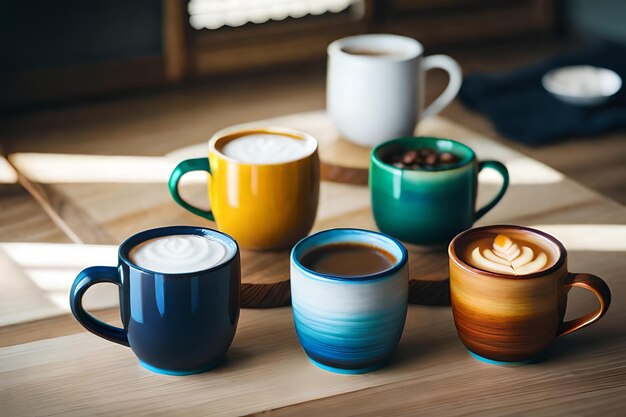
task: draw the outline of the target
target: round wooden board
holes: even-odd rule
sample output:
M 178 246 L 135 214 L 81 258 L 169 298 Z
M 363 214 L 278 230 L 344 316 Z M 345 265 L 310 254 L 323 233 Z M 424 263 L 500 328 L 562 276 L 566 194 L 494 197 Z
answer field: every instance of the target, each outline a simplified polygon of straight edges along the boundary
M 290 251 L 249 251 L 243 250 L 241 254 L 242 270 L 241 306 L 247 308 L 267 308 L 284 306 L 290 304 L 290 288 L 289 275 Z M 433 306 L 450 306 L 448 272 L 448 258 L 446 248 L 428 250 L 417 246 L 406 244 L 409 255 L 409 303 Z M 321 230 L 339 227 L 355 227 L 372 230 L 376 230 L 369 207 L 319 220 L 316 225 L 315 230 Z
M 321 166 L 321 178 L 324 180 L 359 185 L 367 185 L 371 148 L 357 145 L 349 142 L 336 133 L 331 135 L 318 136 L 319 151 Z
M 368 181 L 368 175 L 371 147 L 360 146 L 350 142 L 341 136 L 325 112 L 313 112 L 290 116 L 277 120 L 279 122 L 310 133 L 318 140 L 321 165 L 321 176 L 323 180 L 360 185 L 366 185 Z
M 242 273 L 241 306 L 245 308 L 269 308 L 285 306 L 290 304 L 289 258 L 289 251 L 268 252 L 242 251 Z M 436 254 L 421 254 L 410 251 L 410 266 L 411 276 L 409 282 L 409 303 L 432 306 L 450 306 L 449 289 L 449 281 L 446 275 L 438 271 L 419 275 L 420 265 L 425 262 L 432 263 L 426 259 L 441 258 Z M 415 278 L 420 275 L 420 279 Z
M 245 308 L 267 308 L 284 306 L 291 304 L 289 272 L 290 250 L 276 251 L 259 251 L 241 250 L 242 277 L 241 294 L 241 306 Z
M 359 185 L 367 185 L 371 151 L 372 147 L 361 146 L 353 143 L 342 137 L 328 116 L 325 111 L 318 111 L 291 115 L 272 119 L 262 122 L 254 123 L 250 125 L 281 126 L 286 126 L 310 133 L 318 140 L 321 165 L 321 176 L 323 180 L 335 182 Z M 420 122 L 413 135 L 437 136 L 457 138 L 458 132 L 451 130 L 448 124 L 442 122 L 439 118 L 433 117 Z
M 327 181 L 359 185 L 367 185 L 370 153 L 372 149 L 351 143 L 341 137 L 324 111 L 319 111 L 292 115 L 238 125 L 243 129 L 251 127 L 285 126 L 301 130 L 311 134 L 318 139 L 322 179 Z M 289 259 L 290 251 L 253 251 L 241 250 L 242 276 L 241 306 L 245 308 L 269 308 L 290 305 Z M 372 230 L 377 230 L 369 206 L 369 195 L 366 189 L 326 183 L 320 197 L 328 200 L 321 201 L 317 221 L 313 231 L 339 227 L 354 227 Z M 446 250 L 432 251 L 425 251 L 421 248 L 407 245 L 409 251 L 410 273 L 409 302 L 424 305 L 449 305 L 448 262 Z M 206 142 L 170 153 L 167 157 L 173 161 L 206 155 Z M 338 205 L 342 214 L 336 215 Z

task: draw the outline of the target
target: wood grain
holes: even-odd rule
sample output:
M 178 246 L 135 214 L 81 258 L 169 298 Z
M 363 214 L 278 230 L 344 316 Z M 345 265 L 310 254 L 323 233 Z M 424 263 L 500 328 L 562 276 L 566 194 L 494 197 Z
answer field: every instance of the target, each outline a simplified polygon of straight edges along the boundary
M 536 365 L 535 369 L 496 369 L 485 365 L 461 375 L 442 375 L 438 378 L 423 380 L 417 378 L 332 396 L 253 414 L 257 416 L 317 416 L 321 410 L 328 415 L 355 416 L 375 416 L 432 415 L 445 416 L 468 415 L 494 416 L 513 415 L 553 416 L 558 415 L 597 415 L 600 409 L 605 416 L 620 416 L 626 393 L 624 363 L 622 358 L 617 363 L 592 356 L 589 360 L 595 367 L 579 377 L 566 380 L 556 373 L 541 372 L 546 365 Z M 551 369 L 562 368 L 565 373 L 569 360 L 576 360 L 584 355 L 566 357 L 555 366 L 553 357 Z M 624 357 L 626 352 L 623 347 L 613 346 L 605 350 L 612 357 Z M 539 395 L 538 390 L 545 390 L 543 395 Z M 560 347 L 561 352 L 567 348 Z
M 63 167 L 58 166 L 61 156 L 41 154 L 14 154 L 9 158 L 27 180 L 28 187 L 45 207 L 50 207 L 73 239 L 85 243 L 118 244 L 128 236 L 144 229 L 170 224 L 213 225 L 182 210 L 173 203 L 164 184 L 173 164 L 184 158 L 203 156 L 206 151 L 204 142 L 180 148 L 164 156 L 149 158 L 150 168 L 157 166 L 154 179 L 133 179 L 133 173 L 123 174 L 130 164 L 105 155 L 96 160 L 86 159 L 85 165 L 101 164 L 110 167 L 106 172 L 117 182 L 109 183 L 106 178 L 85 177 L 83 182 L 70 166 L 81 161 L 80 156 L 72 157 L 67 163 L 71 168 L 64 178 Z M 486 216 L 484 221 L 510 222 L 514 219 L 578 204 L 583 195 L 559 173 L 522 155 L 447 120 L 435 118 L 419 123 L 416 134 L 447 137 L 460 140 L 474 148 L 480 158 L 501 160 L 507 164 L 511 172 L 511 186 L 507 195 L 497 208 Z M 288 252 L 242 251 L 242 306 L 253 308 L 277 307 L 290 304 Z M 304 130 L 314 135 L 320 142 L 320 159 L 367 172 L 369 150 L 343 141 L 324 112 L 309 112 L 238 125 L 243 129 L 255 126 L 284 126 Z M 325 181 L 321 185 L 320 207 L 314 231 L 335 227 L 352 227 L 377 229 L 371 214 L 368 188 L 357 185 L 343 185 Z M 429 305 L 449 305 L 446 248 L 426 249 L 408 245 L 412 272 L 410 298 L 413 303 Z M 192 201 L 206 206 L 206 185 L 197 182 L 183 187 Z M 499 185 L 486 173 L 481 178 L 478 207 L 494 192 Z M 142 156 L 134 166 L 137 173 L 144 173 L 142 168 L 146 161 Z M 40 173 L 49 171 L 57 175 L 50 180 Z M 536 195 L 551 195 L 552 199 L 539 199 Z M 532 199 L 536 200 L 531 208 L 526 203 Z M 352 155 L 342 160 L 340 155 Z
M 0 155 L 0 304 L 0 330 L 7 324 L 64 313 L 50 298 L 50 292 L 41 287 L 41 283 L 33 280 L 30 272 L 35 268 L 29 267 L 30 271 L 25 269 L 24 262 L 37 257 L 37 249 L 40 242 L 53 242 L 57 244 L 65 244 L 71 242 L 65 233 L 59 228 L 19 182 L 19 176 L 5 158 Z
M 158 182 L 149 184 L 69 183 L 48 184 L 34 183 L 34 190 L 41 192 L 43 199 L 85 243 L 117 243 L 127 236 L 140 230 L 165 224 L 192 224 L 207 225 L 204 221 L 183 211 L 172 203 L 163 184 Z M 487 216 L 485 222 L 513 222 L 532 225 L 542 218 L 548 218 L 549 222 L 581 223 L 588 222 L 592 214 L 599 223 L 604 220 L 592 208 L 595 194 L 585 190 L 548 168 L 501 147 L 495 147 L 482 136 L 449 122 L 435 119 L 420 126 L 419 132 L 462 139 L 476 148 L 480 156 L 499 158 L 507 161 L 512 173 L 512 189 L 500 206 Z M 242 253 L 244 279 L 242 293 L 246 305 L 262 308 L 289 304 L 288 253 L 263 253 L 246 251 Z M 369 191 L 365 187 L 322 182 L 320 210 L 315 230 L 348 226 L 376 229 L 369 208 Z M 445 250 L 425 251 L 421 248 L 409 246 L 411 274 L 411 301 L 422 304 L 435 305 L 448 304 L 447 261 Z M 322 137 L 330 131 L 323 115 L 319 113 L 278 118 L 267 123 L 293 125 L 311 131 L 317 126 Z M 199 155 L 204 151 L 204 144 L 197 144 L 170 154 L 178 158 Z M 25 158 L 15 158 L 22 172 L 28 175 L 37 175 L 27 165 L 34 161 Z M 202 184 L 191 184 L 191 197 L 205 199 L 205 189 Z M 496 184 L 482 182 L 480 199 L 484 199 L 496 189 Z M 166 177 L 169 172 L 169 165 L 162 170 Z M 116 299 L 109 299 L 109 305 L 115 305 Z M 527 183 L 539 178 L 540 184 Z M 537 198 L 549 194 L 552 198 Z M 38 164 L 41 171 L 46 166 Z M 534 199 L 532 206 L 526 203 Z M 351 204 L 343 203 L 348 198 Z M 71 283 L 72 275 L 66 278 Z
M 9 326 L 0 327 L 0 345 L 20 345 L 0 349 L 0 407 L 3 416 L 24 415 L 160 414 L 239 415 L 251 414 L 286 415 L 531 415 L 536 416 L 573 415 L 621 416 L 626 405 L 626 336 L 624 330 L 626 279 L 623 275 L 625 208 L 567 178 L 560 178 L 540 163 L 530 167 L 515 159 L 506 162 L 514 167 L 518 178 L 503 202 L 479 224 L 510 222 L 538 227 L 558 237 L 569 248 L 569 269 L 574 272 L 590 272 L 605 278 L 615 296 L 608 314 L 596 325 L 559 339 L 545 362 L 525 367 L 504 368 L 478 363 L 467 356 L 457 337 L 449 309 L 412 306 L 399 349 L 390 367 L 362 376 L 341 376 L 326 373 L 309 364 L 297 343 L 289 308 L 242 311 L 239 331 L 231 350 L 227 366 L 211 373 L 182 378 L 157 376 L 141 369 L 129 350 L 103 341 L 85 331 L 67 315 Z M 180 148 L 198 143 L 223 126 L 290 112 L 312 110 L 323 106 L 323 73 L 307 72 L 266 82 L 260 75 L 230 83 L 218 83 L 143 97 L 135 97 L 76 108 L 71 107 L 15 117 L 0 124 L 0 139 L 10 151 L 161 156 Z M 555 167 L 582 182 L 625 203 L 623 164 L 624 135 L 619 133 L 536 148 L 523 147 L 497 135 L 485 120 L 454 102 L 443 114 L 482 133 L 467 136 L 476 140 L 486 136 Z M 157 191 L 155 201 L 161 201 L 160 184 L 56 184 L 72 195 L 72 203 L 91 215 L 90 207 L 108 203 L 96 219 L 114 240 L 151 225 L 153 215 L 169 221 L 194 223 L 194 216 L 179 218 L 181 212 L 169 202 L 156 204 L 150 195 L 142 194 L 143 203 L 151 207 L 149 214 L 134 205 L 128 211 L 124 204 L 144 186 Z M 69 239 L 41 224 L 53 225 L 30 198 L 30 210 L 5 198 L 20 189 L 12 185 L 0 197 L 0 239 L 7 240 Z M 529 50 L 527 42 L 495 48 L 481 44 L 480 49 L 454 52 L 466 71 L 510 69 L 552 53 L 555 45 L 541 42 Z M 351 211 L 353 203 L 369 199 L 365 187 L 325 183 L 323 200 L 343 202 L 320 207 L 320 216 L 329 219 Z M 596 301 L 573 289 L 567 316 L 574 317 L 596 308 Z M 432 97 L 446 80 L 434 73 L 428 84 L 427 93 Z M 103 319 L 111 321 L 119 316 L 116 309 L 105 310 Z M 111 190 L 124 196 L 114 204 L 107 196 Z M 528 172 L 545 181 L 530 184 Z M 487 194 L 496 188 L 488 182 L 483 182 Z M 494 156 L 480 149 L 480 157 Z M 18 200 L 29 196 L 21 189 Z M 199 186 L 196 195 L 201 197 L 204 190 Z M 464 134 L 457 130 L 446 134 Z
M 44 207 L 48 209 L 75 242 L 94 244 L 118 244 L 128 236 L 141 230 L 166 224 L 192 224 L 207 225 L 205 221 L 183 211 L 173 203 L 164 184 L 173 164 L 183 157 L 200 156 L 206 152 L 204 143 L 173 151 L 167 156 L 150 160 L 156 164 L 159 177 L 152 182 L 144 183 L 127 176 L 129 182 L 120 186 L 118 178 L 125 178 L 116 172 L 130 168 L 125 165 L 116 167 L 120 160 L 102 155 L 97 161 L 87 156 L 83 163 L 79 156 L 72 156 L 64 163 L 62 155 L 17 153 L 9 157 L 21 173 L 25 185 Z M 257 308 L 282 306 L 290 303 L 288 252 L 266 252 L 242 251 L 242 306 Z M 353 227 L 375 228 L 369 208 L 369 193 L 366 188 L 345 186 L 324 182 L 322 186 L 320 212 L 314 230 L 349 225 Z M 338 135 L 323 112 L 314 112 L 252 123 L 256 125 L 281 125 L 294 126 L 314 133 L 320 139 L 320 154 L 325 155 L 337 155 L 333 144 Z M 429 282 L 412 284 L 412 302 L 432 304 L 447 303 L 447 283 L 441 285 Z M 75 171 L 72 164 L 81 163 L 88 169 L 97 165 L 104 161 L 104 166 L 110 166 L 106 172 L 116 183 Z M 197 200 L 206 200 L 205 184 L 192 184 L 184 188 Z M 354 164 L 363 161 L 367 164 L 368 151 L 364 149 L 362 153 L 352 159 Z M 438 279 L 445 280 L 445 262 L 439 262 Z M 140 172 L 145 159 L 138 158 L 134 168 Z M 341 204 L 340 198 L 350 196 L 351 205 Z M 54 177 L 46 177 L 45 172 L 53 172 Z M 70 167 L 66 175 L 63 166 Z M 80 175 L 85 175 L 86 179 L 81 182 Z M 436 294 L 436 299 L 428 298 Z
M 592 410 L 587 398 L 608 392 L 614 394 L 605 403 L 593 402 L 607 416 L 624 404 L 626 363 L 624 346 L 626 342 L 620 331 L 622 307 L 596 326 L 565 339 L 552 350 L 549 359 L 540 364 L 517 368 L 504 368 L 485 365 L 470 358 L 457 339 L 449 310 L 415 306 L 410 308 L 405 331 L 395 358 L 389 366 L 371 374 L 356 376 L 335 375 L 320 370 L 309 363 L 297 342 L 289 309 L 243 310 L 239 330 L 224 366 L 208 373 L 182 378 L 153 375 L 139 366 L 129 349 L 109 343 L 87 333 L 4 348 L 0 353 L 0 386 L 5 394 L 0 401 L 6 415 L 54 414 L 81 415 L 97 409 L 100 413 L 239 415 L 271 410 L 278 415 L 314 415 L 323 411 L 332 415 L 388 414 L 411 415 L 420 412 L 442 415 L 460 415 L 466 413 L 488 413 L 492 415 L 545 409 L 543 414 L 565 410 Z M 625 282 L 612 283 L 623 291 Z
M 55 242 L 69 242 L 67 236 L 54 224 L 46 213 L 37 203 L 24 187 L 19 182 L 19 175 L 7 159 L 0 155 L 0 171 L 2 171 L 2 178 L 0 178 L 0 242 L 40 242 L 44 241 Z
M 55 191 L 48 185 L 35 182 L 28 179 L 20 173 L 19 176 L 21 184 L 40 205 L 42 209 L 46 212 L 54 223 L 75 243 L 112 243 L 113 239 L 102 229 L 80 208 L 75 205 L 61 193 Z M 74 231 L 80 229 L 80 234 Z
M 321 371 L 308 362 L 297 341 L 289 308 L 242 311 L 239 330 L 224 367 L 198 376 L 177 378 L 154 375 L 140 368 L 130 351 L 83 332 L 63 337 L 81 330 L 66 316 L 4 328 L 0 336 L 11 344 L 51 337 L 55 338 L 5 347 L 0 353 L 0 407 L 7 416 L 46 414 L 81 415 L 99 413 L 239 415 L 265 413 L 272 415 L 352 415 L 479 414 L 483 415 L 522 414 L 552 415 L 560 413 L 618 415 L 626 404 L 626 338 L 621 321 L 626 309 L 620 294 L 626 293 L 626 282 L 621 265 L 626 245 L 623 238 L 626 227 L 626 208 L 585 188 L 545 166 L 462 127 L 438 118 L 420 126 L 422 130 L 460 139 L 476 149 L 479 156 L 503 160 L 511 168 L 511 189 L 500 205 L 478 224 L 511 222 L 537 227 L 553 233 L 568 246 L 570 270 L 595 273 L 606 280 L 615 296 L 611 309 L 598 324 L 558 340 L 543 363 L 519 368 L 504 368 L 485 365 L 470 358 L 458 340 L 449 308 L 410 307 L 404 334 L 393 362 L 385 369 L 361 376 L 340 376 Z M 99 223 L 114 238 L 136 228 L 158 224 L 167 219 L 180 222 L 186 214 L 171 204 L 162 184 L 65 184 L 48 184 Z M 317 228 L 359 225 L 373 228 L 367 187 L 323 182 Z M 410 247 L 411 276 L 426 280 L 439 280 L 447 269 L 444 251 Z M 568 314 L 574 317 L 594 309 L 596 301 L 572 290 Z M 487 174 L 481 177 L 479 200 L 484 201 L 498 186 Z M 190 191 L 197 197 L 205 192 L 199 184 Z M 107 310 L 104 319 L 117 317 L 115 310 Z M 150 194 L 138 199 L 142 189 L 150 190 Z M 107 200 L 116 203 L 103 206 Z
M 56 314 L 51 317 L 12 324 L 8 325 L 0 326 L 0 348 L 32 342 L 39 340 L 49 339 L 83 332 L 86 330 L 75 319 L 71 314 Z M 119 307 L 96 310 L 90 312 L 95 316 L 101 320 L 119 327 L 121 326 L 120 312 Z

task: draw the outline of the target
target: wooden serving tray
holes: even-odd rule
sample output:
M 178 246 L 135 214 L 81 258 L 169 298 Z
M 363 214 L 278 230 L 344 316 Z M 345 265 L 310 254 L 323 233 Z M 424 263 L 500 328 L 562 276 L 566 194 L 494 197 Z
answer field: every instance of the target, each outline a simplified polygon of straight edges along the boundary
M 258 122 L 246 123 L 241 127 L 264 126 L 286 126 L 312 133 L 318 139 L 322 179 L 328 183 L 322 183 L 321 207 L 328 205 L 334 208 L 345 207 L 349 210 L 333 216 L 329 215 L 322 209 L 313 230 L 315 231 L 338 227 L 351 227 L 376 230 L 369 202 L 369 193 L 355 187 L 342 187 L 329 182 L 351 184 L 367 188 L 369 160 L 371 148 L 360 146 L 343 139 L 324 111 L 286 116 Z M 242 305 L 246 307 L 266 308 L 290 304 L 289 277 L 289 251 L 277 253 L 249 252 L 243 251 L 242 256 Z M 434 250 L 429 250 L 406 244 L 409 254 L 410 271 L 421 271 L 410 276 L 409 301 L 414 304 L 431 305 L 449 305 L 449 288 L 447 276 L 447 252 L 445 247 Z M 442 123 L 421 124 L 416 130 L 416 134 L 446 136 L 450 132 L 445 130 L 446 121 Z M 204 152 L 204 143 L 200 149 L 195 147 L 179 150 L 180 154 Z M 356 210 L 349 209 L 363 207 Z
M 205 156 L 206 142 L 198 143 L 198 134 L 176 136 L 172 140 L 170 153 L 148 156 L 154 149 L 151 136 L 134 135 L 135 142 L 130 148 L 124 141 L 104 142 L 98 147 L 98 140 L 90 151 L 96 155 L 62 155 L 19 153 L 10 155 L 9 159 L 26 179 L 32 192 L 53 211 L 75 243 L 116 245 L 130 235 L 146 228 L 177 224 L 187 224 L 214 227 L 212 223 L 188 213 L 173 202 L 166 187 L 166 182 L 175 164 L 184 158 Z M 532 222 L 536 214 L 556 211 L 584 200 L 571 181 L 564 181 L 561 174 L 542 164 L 442 118 L 433 118 L 420 123 L 417 134 L 441 136 L 462 141 L 476 150 L 480 159 L 499 159 L 508 166 L 511 176 L 511 185 L 507 194 L 497 207 L 485 216 L 478 224 Z M 242 306 L 254 308 L 279 307 L 290 303 L 288 251 L 278 252 L 242 251 Z M 353 227 L 376 230 L 371 212 L 369 191 L 366 186 L 322 181 L 319 208 L 313 231 L 336 227 Z M 324 112 L 311 112 L 255 122 L 250 125 L 292 127 L 312 133 L 320 142 L 320 154 L 327 167 L 343 165 L 344 173 L 357 172 L 367 166 L 368 151 L 359 147 L 353 148 L 341 141 Z M 407 244 L 410 255 L 410 301 L 417 304 L 444 305 L 448 304 L 447 258 L 445 247 L 438 251 L 425 251 Z M 207 205 L 205 177 L 184 177 L 183 196 L 199 205 Z M 499 189 L 496 177 L 485 171 L 480 177 L 478 204 L 482 204 Z M 64 145 L 66 153 L 80 152 L 80 132 L 69 132 Z M 68 289 L 74 277 L 69 273 L 66 278 Z M 89 259 L 84 259 L 83 266 L 91 265 Z M 203 139 L 213 133 L 206 131 Z M 118 301 L 110 299 L 110 306 Z
M 606 316 L 595 325 L 557 340 L 542 363 L 513 368 L 488 365 L 471 358 L 457 337 L 450 309 L 410 305 L 402 338 L 390 365 L 365 375 L 339 375 L 322 371 L 308 361 L 297 340 L 290 308 L 242 310 L 237 333 L 223 366 L 212 371 L 187 377 L 173 377 L 154 374 L 142 368 L 130 350 L 85 332 L 59 338 L 61 318 L 5 327 L 2 341 L 13 345 L 0 349 L 0 408 L 3 416 L 50 415 L 77 416 L 98 414 L 109 415 L 270 415 L 275 416 L 342 415 L 590 415 L 619 415 L 626 405 L 626 339 L 624 335 L 626 280 L 623 270 L 626 241 L 626 209 L 533 160 L 440 118 L 426 121 L 420 127 L 470 144 L 481 158 L 496 158 L 506 163 L 511 173 L 511 188 L 501 203 L 479 223 L 512 223 L 536 227 L 555 235 L 568 249 L 570 270 L 594 273 L 605 279 L 613 293 L 613 302 Z M 40 164 L 29 172 L 30 179 L 74 237 L 92 243 L 116 243 L 128 235 L 147 227 L 178 223 L 207 224 L 178 208 L 169 198 L 163 181 L 136 183 L 97 182 L 97 177 L 81 184 L 60 180 L 64 165 L 57 165 L 56 180 L 47 179 Z M 364 187 L 323 181 L 317 228 L 372 224 L 369 209 L 369 191 Z M 422 279 L 441 279 L 437 255 L 411 250 L 411 276 Z M 576 317 L 597 307 L 594 297 L 574 289 L 568 304 L 567 317 Z M 163 148 L 152 146 L 132 151 L 113 141 L 119 147 L 112 150 L 103 145 L 100 153 L 151 155 L 162 162 Z M 481 174 L 479 197 L 483 201 L 498 188 L 492 178 Z M 177 149 L 200 141 L 197 135 L 179 135 L 167 149 Z M 66 146 L 80 152 L 78 145 L 83 130 L 68 129 Z M 140 140 L 135 126 L 120 126 L 118 134 Z M 15 158 L 24 167 L 46 160 L 39 155 L 31 155 L 27 158 Z M 200 199 L 206 198 L 203 184 L 191 184 L 189 194 Z M 251 265 L 247 267 L 246 280 L 254 277 Z M 108 175 L 113 175 L 121 165 L 112 164 Z M 245 264 L 252 265 L 247 252 Z M 272 265 L 269 259 L 259 264 Z M 5 239 L 16 234 L 10 230 Z

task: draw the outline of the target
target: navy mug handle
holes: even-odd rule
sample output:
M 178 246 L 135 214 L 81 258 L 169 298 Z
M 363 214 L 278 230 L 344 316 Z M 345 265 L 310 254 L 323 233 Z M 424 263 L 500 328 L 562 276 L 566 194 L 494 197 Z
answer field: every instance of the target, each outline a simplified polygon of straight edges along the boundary
M 127 335 L 125 330 L 108 324 L 101 321 L 94 317 L 83 308 L 82 301 L 84 294 L 92 285 L 105 282 L 109 283 L 113 283 L 121 287 L 122 284 L 116 267 L 98 266 L 94 266 L 85 269 L 76 277 L 70 291 L 70 306 L 73 314 L 77 321 L 89 331 L 105 339 L 125 346 L 129 346 Z
M 499 191 L 493 199 L 488 203 L 476 212 L 474 219 L 476 221 L 486 214 L 489 211 L 501 200 L 505 193 L 508 187 L 509 183 L 509 174 L 507 169 L 505 165 L 500 162 L 492 160 L 487 160 L 479 162 L 479 172 L 486 168 L 492 169 L 499 173 L 503 180 L 502 186 Z

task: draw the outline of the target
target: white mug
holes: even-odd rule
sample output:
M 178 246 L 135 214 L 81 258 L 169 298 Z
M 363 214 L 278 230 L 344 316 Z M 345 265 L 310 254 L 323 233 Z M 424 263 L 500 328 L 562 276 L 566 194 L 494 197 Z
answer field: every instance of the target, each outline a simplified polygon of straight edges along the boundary
M 327 102 L 327 110 L 333 122 L 343 137 L 357 144 L 368 146 L 375 146 L 391 139 L 406 136 L 412 136 L 417 122 L 427 117 L 437 114 L 451 102 L 457 94 L 462 84 L 462 71 L 457 62 L 449 56 L 441 55 L 423 56 L 423 46 L 414 39 L 402 36 L 387 34 L 368 34 L 343 38 L 332 42 L 328 47 Z M 444 92 L 427 107 L 423 110 L 424 76 L 426 70 L 439 68 L 449 72 L 449 82 Z

